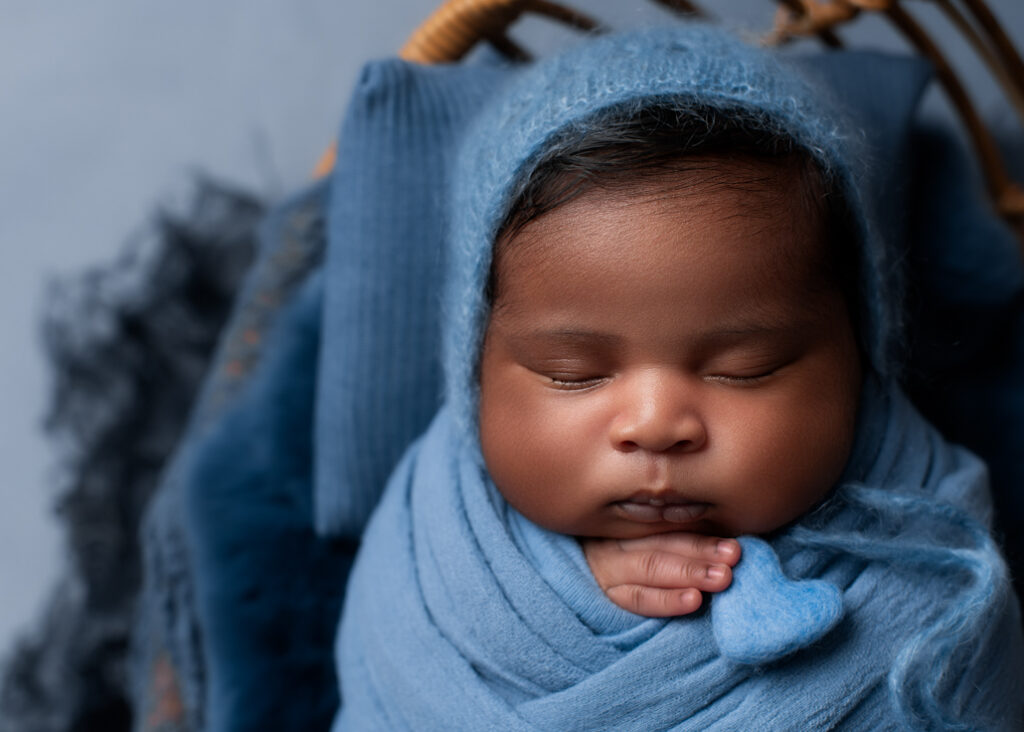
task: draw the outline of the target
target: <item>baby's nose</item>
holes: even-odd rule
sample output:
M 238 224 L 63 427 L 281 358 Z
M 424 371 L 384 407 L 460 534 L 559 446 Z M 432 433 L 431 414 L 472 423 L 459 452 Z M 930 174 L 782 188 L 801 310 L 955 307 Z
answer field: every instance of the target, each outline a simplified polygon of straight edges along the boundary
M 644 450 L 652 452 L 693 451 L 703 447 L 707 439 L 706 426 L 691 389 L 680 380 L 654 374 L 638 379 L 624 395 L 625 401 L 612 423 L 610 438 L 615 448 L 625 452 Z

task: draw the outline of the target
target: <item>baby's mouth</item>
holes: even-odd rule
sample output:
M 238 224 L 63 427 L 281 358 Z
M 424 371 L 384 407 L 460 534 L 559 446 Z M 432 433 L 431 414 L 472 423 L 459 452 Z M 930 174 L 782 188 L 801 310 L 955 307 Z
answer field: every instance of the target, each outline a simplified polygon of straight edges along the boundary
M 663 494 L 653 495 L 642 493 L 634 496 L 627 500 L 614 502 L 612 506 L 626 518 L 635 521 L 647 523 L 654 523 L 664 521 L 674 523 L 685 523 L 701 517 L 709 507 L 709 503 L 695 502 L 674 494 Z

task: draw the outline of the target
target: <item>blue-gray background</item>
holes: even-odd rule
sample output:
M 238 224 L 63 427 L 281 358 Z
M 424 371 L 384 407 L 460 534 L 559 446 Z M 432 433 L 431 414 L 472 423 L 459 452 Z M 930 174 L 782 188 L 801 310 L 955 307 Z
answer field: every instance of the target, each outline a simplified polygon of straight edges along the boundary
M 323 148 L 333 136 L 354 78 L 363 60 L 391 54 L 439 0 L 180 0 L 170 3 L 134 0 L 0 0 L 0 355 L 0 663 L 18 630 L 27 629 L 65 560 L 61 536 L 52 517 L 54 459 L 40 429 L 51 380 L 39 346 L 38 324 L 48 279 L 114 258 L 157 203 L 172 204 L 184 196 L 193 173 L 200 170 L 274 200 L 303 183 Z M 617 27 L 663 22 L 667 14 L 640 0 L 590 0 L 575 3 Z M 762 29 L 769 26 L 775 5 L 771 0 L 721 0 L 706 3 L 739 28 Z M 1009 128 L 1013 117 L 973 62 L 963 64 L 987 116 Z M 903 47 L 881 22 L 868 18 L 843 35 L 858 45 L 892 49 Z M 514 33 L 542 50 L 560 42 L 564 33 L 540 21 L 522 21 Z M 1024 47 L 1024 1 L 992 0 L 992 6 L 1019 43 Z M 926 7 L 925 20 L 935 29 L 943 28 L 932 8 Z M 970 58 L 961 44 L 953 44 L 957 57 Z

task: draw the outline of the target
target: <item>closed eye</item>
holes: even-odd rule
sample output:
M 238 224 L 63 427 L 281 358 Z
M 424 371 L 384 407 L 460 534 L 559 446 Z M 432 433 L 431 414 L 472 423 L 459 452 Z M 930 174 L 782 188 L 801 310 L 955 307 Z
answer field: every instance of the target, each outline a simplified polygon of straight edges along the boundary
M 709 374 L 703 378 L 708 381 L 740 386 L 755 386 L 771 380 L 781 370 L 794 362 L 787 359 L 786 362 L 745 372 L 741 371 Z
M 776 369 L 771 371 L 757 374 L 747 375 L 714 374 L 705 377 L 705 380 L 723 383 L 744 386 L 754 386 L 770 379 L 776 373 Z
M 545 375 L 554 388 L 565 390 L 583 390 L 603 384 L 608 378 L 604 376 L 584 376 L 552 375 Z

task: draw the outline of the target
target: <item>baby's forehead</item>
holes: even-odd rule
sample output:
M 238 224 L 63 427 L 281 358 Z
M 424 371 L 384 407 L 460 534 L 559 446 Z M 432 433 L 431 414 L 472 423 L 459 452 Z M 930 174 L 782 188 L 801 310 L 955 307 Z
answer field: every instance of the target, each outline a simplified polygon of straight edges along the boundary
M 798 270 L 803 274 L 824 275 L 827 227 L 822 213 L 795 166 L 753 165 L 744 161 L 739 164 L 717 162 L 699 167 L 592 187 L 522 226 L 511 235 L 499 236 L 494 253 L 492 286 L 517 284 L 517 274 L 526 279 L 582 258 L 591 262 L 602 257 L 611 266 L 629 269 L 637 264 L 632 252 L 614 246 L 634 229 L 654 226 L 659 219 L 672 219 L 672 226 L 664 227 L 663 236 L 671 237 L 677 257 L 685 257 L 691 240 L 726 230 L 734 238 L 758 237 L 764 274 L 768 278 Z M 583 233 L 594 246 L 566 246 L 566 241 Z
M 495 315 L 520 327 L 533 327 L 532 320 L 551 320 L 552 314 L 599 309 L 616 302 L 641 310 L 646 298 L 673 300 L 681 287 L 705 293 L 702 297 L 725 302 L 739 314 L 749 314 L 769 304 L 759 323 L 794 322 L 818 301 L 816 293 L 830 292 L 818 252 L 824 248 L 821 233 L 811 220 L 794 215 L 786 206 L 764 206 L 755 214 L 748 199 L 735 189 L 675 192 L 652 189 L 634 195 L 621 191 L 593 190 L 535 220 L 503 244 L 492 278 L 492 303 Z

